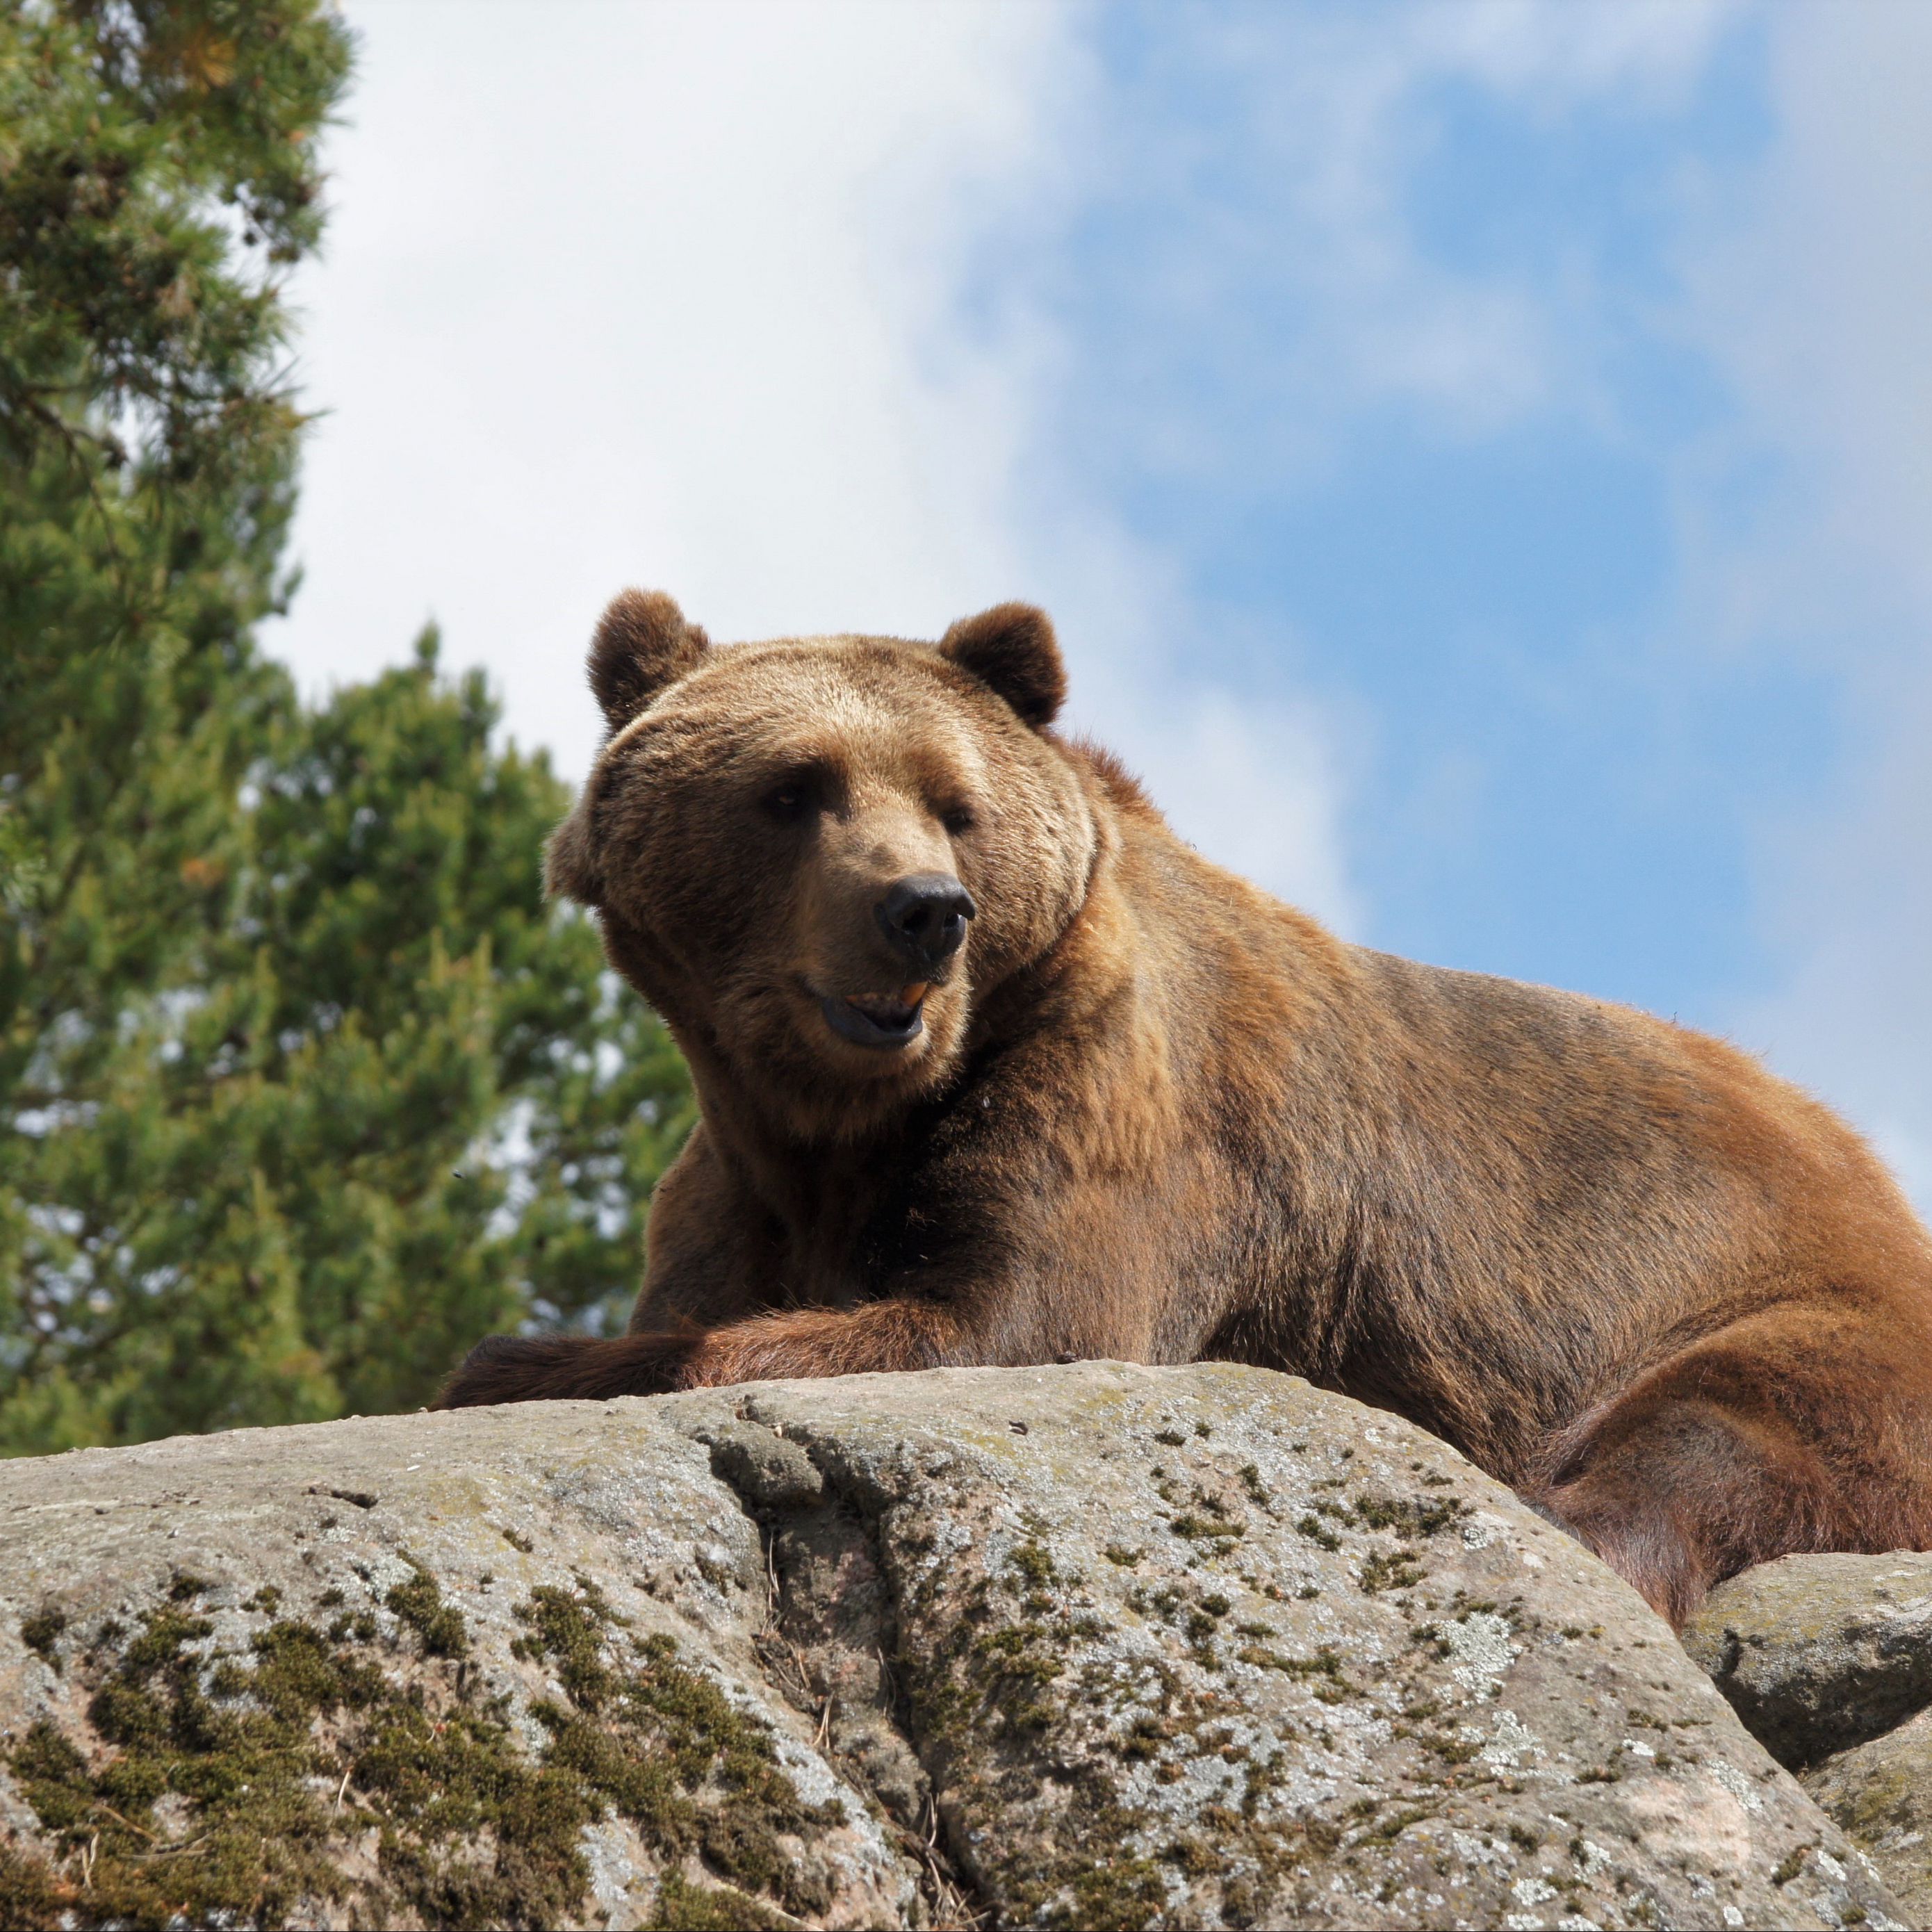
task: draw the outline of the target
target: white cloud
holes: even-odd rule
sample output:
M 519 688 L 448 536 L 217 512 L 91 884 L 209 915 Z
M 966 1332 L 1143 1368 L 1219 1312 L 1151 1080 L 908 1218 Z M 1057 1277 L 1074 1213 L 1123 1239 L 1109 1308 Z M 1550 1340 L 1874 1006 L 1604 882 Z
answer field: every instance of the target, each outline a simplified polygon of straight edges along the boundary
M 996 500 L 1016 430 L 1012 398 L 945 393 L 923 379 L 898 322 L 886 224 L 894 176 L 970 176 L 989 194 L 1037 161 L 1036 133 L 1012 105 L 1036 98 L 1066 26 L 1054 10 L 854 6 L 829 8 L 704 7 L 352 7 L 364 51 L 349 128 L 334 137 L 333 220 L 326 263 L 305 280 L 307 392 L 330 412 L 310 444 L 296 546 L 309 576 L 278 646 L 311 680 L 363 674 L 403 652 L 414 626 L 434 611 L 458 662 L 481 657 L 506 691 L 511 729 L 581 770 L 595 734 L 580 660 L 596 611 L 626 582 L 665 585 L 724 635 L 845 626 L 930 627 L 1006 591 L 1014 570 Z
M 1420 41 L 1498 89 L 1515 95 L 1552 118 L 1593 97 L 1612 92 L 1659 106 L 1678 100 L 1700 79 L 1717 40 L 1742 10 L 1742 0 L 1624 0 L 1614 5 L 1577 7 L 1541 0 L 1486 0 L 1481 5 L 1411 9 L 1413 29 Z
M 1331 715 L 1313 706 L 1256 703 L 1211 687 L 1189 698 L 1171 720 L 1170 748 L 1143 773 L 1156 796 L 1180 793 L 1186 802 L 1174 822 L 1196 845 L 1234 872 L 1270 884 L 1289 901 L 1317 912 L 1340 932 L 1358 932 L 1364 922 L 1364 910 L 1342 866 L 1334 812 L 1339 787 Z M 1265 800 L 1266 814 L 1257 815 L 1256 803 Z
M 1740 422 L 1694 487 L 1769 474 L 1748 528 L 1738 536 L 1713 514 L 1700 520 L 1694 598 L 1729 645 L 1774 652 L 1825 674 L 1843 690 L 1848 752 L 1840 792 L 1817 820 L 1776 826 L 1765 840 L 1760 893 L 1784 978 L 1777 993 L 1738 1016 L 1747 1036 L 1768 1044 L 1776 1062 L 1845 1106 L 1885 1145 L 1922 1202 L 1932 1206 L 1932 366 L 1926 351 L 1926 318 L 1932 314 L 1932 10 L 1907 2 L 1840 10 L 1786 9 L 1770 15 L 1777 137 L 1759 172 L 1731 204 L 1744 218 L 1702 248 L 1696 317 L 1706 352 L 1730 374 L 1742 405 Z
M 1561 287 L 1535 266 L 1452 267 L 1418 233 L 1417 202 L 1442 137 L 1443 90 L 1471 88 L 1538 122 L 1555 122 L 1605 100 L 1665 108 L 1697 80 L 1738 0 L 1628 0 L 1616 6 L 1572 7 L 1544 0 L 1468 0 L 1468 3 L 1352 8 L 1238 5 L 1193 11 L 1185 47 L 1202 89 L 1242 132 L 1244 214 L 1216 204 L 1200 129 L 1129 128 L 1116 164 L 1192 202 L 1163 268 L 1169 332 L 1196 332 L 1245 312 L 1261 314 L 1256 340 L 1234 346 L 1247 360 L 1246 386 L 1264 394 L 1271 361 L 1279 393 L 1269 422 L 1270 464 L 1315 473 L 1359 432 L 1364 407 L 1391 402 L 1410 406 L 1450 433 L 1485 436 L 1544 409 L 1588 411 L 1597 400 L 1594 336 L 1576 327 L 1592 291 Z
M 484 662 L 506 698 L 507 728 L 580 772 L 596 733 L 580 664 L 596 611 L 625 583 L 665 586 L 718 637 L 855 628 L 933 636 L 956 615 L 1018 593 L 1054 610 L 1074 666 L 1074 712 L 1150 775 L 1185 833 L 1330 916 L 1352 919 L 1328 778 L 1307 716 L 1246 717 L 1190 674 L 1187 616 L 1160 588 L 1161 560 L 1129 546 L 1041 451 L 1039 416 L 1063 347 L 1039 316 L 1012 304 L 968 328 L 962 301 L 982 242 L 999 228 L 1039 234 L 1082 192 L 1080 135 L 1092 82 L 1084 7 L 952 4 L 478 7 L 416 3 L 349 7 L 364 50 L 348 128 L 334 136 L 333 215 L 326 260 L 304 278 L 305 392 L 328 414 L 310 443 L 295 548 L 308 572 L 292 618 L 270 640 L 314 689 L 394 662 L 426 616 L 442 622 L 451 662 Z

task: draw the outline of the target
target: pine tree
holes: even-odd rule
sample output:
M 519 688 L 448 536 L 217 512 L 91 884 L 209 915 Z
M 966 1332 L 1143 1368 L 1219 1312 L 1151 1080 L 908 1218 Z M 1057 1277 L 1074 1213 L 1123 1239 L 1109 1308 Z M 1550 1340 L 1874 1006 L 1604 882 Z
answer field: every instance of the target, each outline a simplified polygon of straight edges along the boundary
M 350 68 L 347 35 L 316 0 L 70 0 L 0 10 L 0 1451 L 15 1453 L 414 1404 L 477 1334 L 525 1321 L 607 1322 L 634 1286 L 643 1201 L 688 1118 L 682 1072 L 656 1022 L 617 994 L 584 920 L 544 908 L 540 842 L 568 801 L 543 759 L 500 746 L 481 680 L 440 678 L 432 634 L 410 666 L 308 710 L 253 635 L 286 596 L 279 560 L 292 508 L 302 419 L 283 377 L 282 278 L 320 237 L 320 136 Z

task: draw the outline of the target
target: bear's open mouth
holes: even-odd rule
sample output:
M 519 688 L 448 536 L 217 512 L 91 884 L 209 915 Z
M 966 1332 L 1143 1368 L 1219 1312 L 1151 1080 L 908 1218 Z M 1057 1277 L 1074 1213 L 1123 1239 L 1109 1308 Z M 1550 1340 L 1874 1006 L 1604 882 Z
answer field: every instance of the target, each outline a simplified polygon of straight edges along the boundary
M 833 1030 L 848 1042 L 865 1047 L 886 1049 L 904 1047 L 923 1031 L 922 1002 L 929 987 L 925 982 L 904 986 L 895 994 L 862 994 L 824 998 L 820 1009 Z

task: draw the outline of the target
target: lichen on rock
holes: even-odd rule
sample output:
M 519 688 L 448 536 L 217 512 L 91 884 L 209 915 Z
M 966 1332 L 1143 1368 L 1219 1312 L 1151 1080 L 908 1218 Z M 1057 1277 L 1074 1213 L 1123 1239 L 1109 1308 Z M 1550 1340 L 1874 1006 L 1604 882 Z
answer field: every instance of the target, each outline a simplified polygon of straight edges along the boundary
M 1000 1923 L 1053 1925 L 1777 1924 L 1889 1921 L 1892 1909 L 1870 1872 L 1738 1724 L 1664 1626 L 1608 1570 L 1438 1442 L 1404 1424 L 1281 1377 L 1220 1364 L 1160 1372 L 1093 1365 L 776 1386 L 674 1398 L 668 1412 L 761 1426 L 802 1447 L 859 1527 L 887 1592 L 904 1712 L 958 1864 Z M 1805 1890 L 1772 1881 L 1800 1849 Z

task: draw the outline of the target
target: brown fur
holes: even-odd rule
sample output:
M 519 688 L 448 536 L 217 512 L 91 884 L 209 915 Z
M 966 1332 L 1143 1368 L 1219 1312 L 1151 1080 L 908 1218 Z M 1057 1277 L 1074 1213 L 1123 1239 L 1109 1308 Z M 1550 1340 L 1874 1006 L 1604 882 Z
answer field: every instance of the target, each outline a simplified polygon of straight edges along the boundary
M 762 1378 L 1108 1357 L 1158 1363 L 1232 1358 L 1281 1369 L 1414 1418 L 1567 1526 L 1675 1620 L 1722 1576 L 1785 1552 L 1932 1545 L 1932 1245 L 1888 1174 L 1846 1125 L 1738 1051 L 1636 1012 L 1559 992 L 1422 966 L 1344 944 L 1181 844 L 1115 760 L 1049 730 L 1064 684 L 1046 619 L 1012 605 L 955 627 L 940 646 L 859 637 L 710 648 L 667 598 L 627 594 L 601 628 L 592 663 L 613 733 L 550 855 L 553 885 L 600 908 L 610 958 L 662 1014 L 690 1062 L 703 1118 L 653 1200 L 645 1287 L 625 1338 L 494 1338 L 476 1349 L 445 1394 L 449 1404 L 659 1390 Z M 818 997 L 890 990 L 905 970 L 886 954 L 871 908 L 896 878 L 957 872 L 978 906 L 964 950 L 935 980 L 917 1042 L 884 1057 L 834 1036 Z M 802 787 L 810 808 L 795 823 L 772 815 Z

